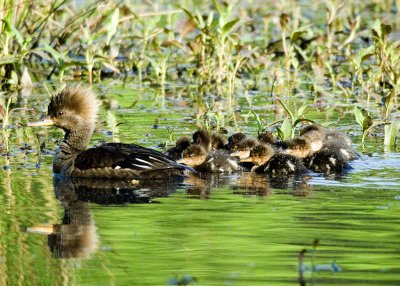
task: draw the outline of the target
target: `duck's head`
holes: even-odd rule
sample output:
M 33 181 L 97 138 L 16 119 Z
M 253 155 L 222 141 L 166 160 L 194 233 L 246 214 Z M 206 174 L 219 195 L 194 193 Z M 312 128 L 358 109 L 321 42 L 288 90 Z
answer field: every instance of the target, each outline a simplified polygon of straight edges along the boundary
M 177 140 L 175 146 L 178 150 L 183 151 L 188 148 L 191 144 L 191 139 L 189 137 L 185 136 L 178 139 Z
M 62 90 L 52 97 L 48 106 L 48 118 L 42 120 L 38 122 L 28 124 L 28 126 L 48 126 L 52 125 L 61 128 L 67 132 L 70 132 L 77 129 L 82 126 L 90 127 L 93 130 L 100 104 L 94 93 L 90 89 L 79 86 L 75 87 L 67 87 Z
M 241 159 L 248 158 L 250 155 L 250 150 L 254 148 L 257 144 L 258 146 L 258 141 L 254 139 L 250 138 L 245 138 L 238 143 L 235 149 L 237 150 L 229 155 L 233 156 L 238 157 Z
M 300 136 L 305 139 L 309 141 L 311 148 L 311 152 L 315 152 L 319 151 L 322 147 L 325 141 L 326 135 L 325 128 L 320 125 L 316 124 L 312 124 L 310 125 L 304 126 L 300 132 Z
M 235 151 L 237 150 L 237 146 L 239 142 L 240 142 L 246 138 L 246 135 L 242 133 L 239 132 L 239 133 L 232 134 L 232 135 L 228 137 L 228 144 L 226 146 L 228 150 Z
M 252 162 L 254 165 L 259 166 L 269 161 L 271 158 L 275 153 L 274 149 L 269 145 L 267 144 L 260 144 L 252 148 L 250 152 L 249 157 L 245 158 L 243 158 L 239 161 L 244 162 Z
M 257 138 L 260 143 L 266 144 L 270 144 L 275 142 L 275 139 L 272 133 L 267 131 L 260 133 L 259 134 Z
M 297 157 L 304 158 L 308 156 L 312 153 L 312 149 L 309 140 L 306 139 L 302 137 L 297 137 L 287 142 L 287 148 L 285 151 L 285 153 L 292 155 Z
M 226 145 L 226 141 L 224 137 L 222 135 L 218 134 L 214 134 L 213 136 L 212 134 L 212 149 L 215 150 L 224 149 L 225 145 Z
M 187 166 L 194 167 L 201 165 L 206 159 L 207 157 L 207 152 L 202 145 L 194 144 L 189 147 L 183 152 L 183 158 L 177 161 L 179 163 L 186 164 Z
M 204 129 L 201 129 L 193 133 L 192 137 L 193 139 L 193 144 L 201 145 L 206 151 L 210 151 L 212 147 L 212 140 L 210 132 Z

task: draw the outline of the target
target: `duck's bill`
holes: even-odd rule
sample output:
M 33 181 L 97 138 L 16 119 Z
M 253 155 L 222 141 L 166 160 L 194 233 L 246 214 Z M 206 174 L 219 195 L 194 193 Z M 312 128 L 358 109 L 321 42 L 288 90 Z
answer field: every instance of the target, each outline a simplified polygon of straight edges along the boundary
M 35 225 L 37 226 L 32 226 L 27 228 L 26 231 L 30 233 L 48 234 L 51 234 L 55 232 L 54 227 L 53 225 Z
M 240 162 L 253 162 L 253 158 L 249 157 L 245 157 L 247 158 L 240 158 Z
M 237 157 L 240 159 L 244 159 L 249 157 L 250 155 L 250 150 L 245 150 L 241 151 L 237 151 L 230 154 L 230 156 Z
M 54 121 L 52 119 L 48 118 L 35 122 L 31 122 L 27 123 L 27 126 L 30 127 L 48 126 L 52 126 L 54 125 Z

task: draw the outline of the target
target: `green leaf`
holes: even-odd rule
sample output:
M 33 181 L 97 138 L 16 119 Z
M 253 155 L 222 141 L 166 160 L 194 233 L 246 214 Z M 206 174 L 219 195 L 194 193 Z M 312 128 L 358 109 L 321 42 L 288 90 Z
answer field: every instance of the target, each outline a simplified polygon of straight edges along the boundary
M 285 118 L 280 128 L 280 129 L 282 133 L 283 137 L 280 137 L 284 140 L 288 140 L 292 138 L 293 132 L 293 128 L 291 124 L 291 121 L 287 118 Z
M 394 121 L 396 122 L 392 122 L 384 127 L 385 134 L 384 139 L 384 145 L 390 146 L 394 146 L 396 141 L 396 139 L 400 130 L 400 121 Z
M 282 106 L 285 110 L 288 115 L 289 115 L 292 122 L 295 120 L 295 117 L 288 107 L 284 102 L 277 98 L 278 101 Z
M 240 20 L 240 18 L 237 18 L 225 24 L 222 28 L 222 32 L 225 34 L 231 31 L 231 30 Z
M 303 115 L 307 107 L 307 105 L 304 105 L 300 107 L 297 112 L 297 117 L 299 117 Z
M 365 117 L 362 111 L 357 107 L 354 108 L 354 113 L 356 121 L 362 128 L 364 132 L 363 124 Z
M 107 35 L 106 43 L 109 45 L 112 37 L 117 33 L 117 30 L 119 22 L 119 8 L 116 8 L 114 12 L 111 15 L 111 16 L 106 25 Z
M 6 55 L 8 56 L 1 57 L 0 60 L 0 65 L 9 64 L 15 63 L 19 61 L 19 58 L 14 56 Z

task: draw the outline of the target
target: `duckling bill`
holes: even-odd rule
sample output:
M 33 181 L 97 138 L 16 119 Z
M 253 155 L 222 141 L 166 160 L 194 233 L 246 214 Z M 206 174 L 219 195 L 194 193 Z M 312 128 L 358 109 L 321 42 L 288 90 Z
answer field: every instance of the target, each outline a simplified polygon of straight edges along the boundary
M 53 163 L 53 172 L 68 177 L 105 178 L 112 179 L 165 179 L 177 175 L 181 177 L 183 170 L 192 168 L 177 163 L 162 153 L 155 150 L 133 144 L 113 143 L 108 143 L 92 148 L 87 149 L 92 134 L 93 134 L 100 104 L 96 96 L 91 90 L 77 86 L 79 87 L 67 87 L 52 97 L 48 106 L 48 118 L 38 122 L 28 124 L 28 126 L 49 126 L 53 125 L 64 130 L 65 134 L 64 138 L 60 145 Z

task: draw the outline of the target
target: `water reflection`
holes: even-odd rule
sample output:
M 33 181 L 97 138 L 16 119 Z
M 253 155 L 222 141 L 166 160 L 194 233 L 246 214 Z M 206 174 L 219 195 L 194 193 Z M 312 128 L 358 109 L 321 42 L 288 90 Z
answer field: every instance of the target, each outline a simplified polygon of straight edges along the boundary
M 159 197 L 164 197 L 176 191 L 179 182 L 142 181 L 116 180 L 70 179 L 55 176 L 53 181 L 56 198 L 60 201 L 64 209 L 64 214 L 60 224 L 52 225 L 39 225 L 28 227 L 27 231 L 31 233 L 40 233 L 48 235 L 48 245 L 54 258 L 87 258 L 98 249 L 99 242 L 95 222 L 92 216 L 89 203 L 94 203 L 104 205 L 139 204 L 152 202 L 152 198 Z

